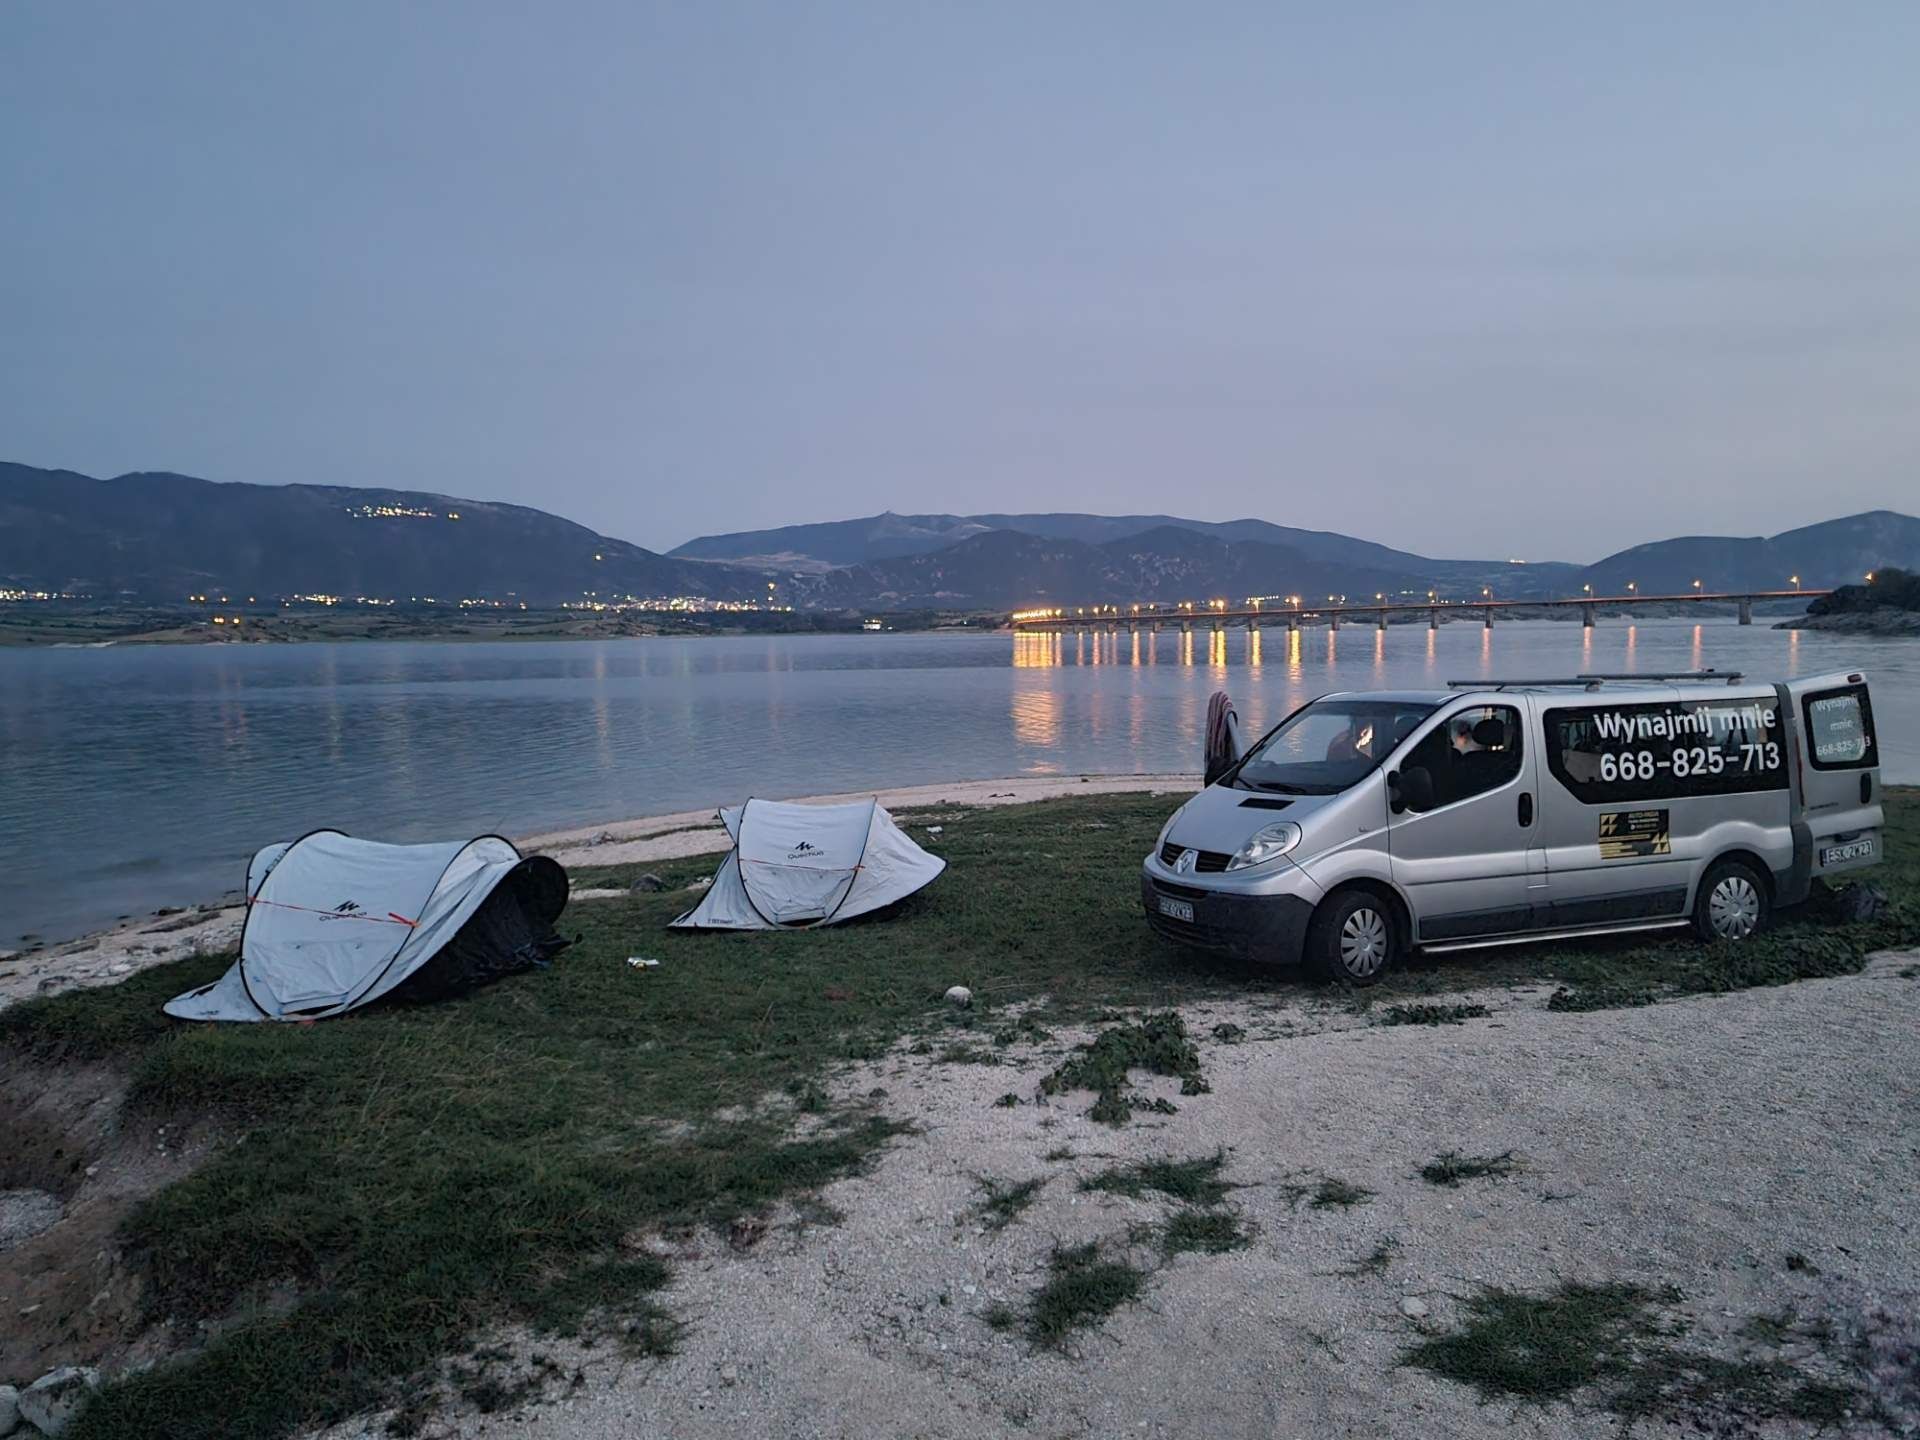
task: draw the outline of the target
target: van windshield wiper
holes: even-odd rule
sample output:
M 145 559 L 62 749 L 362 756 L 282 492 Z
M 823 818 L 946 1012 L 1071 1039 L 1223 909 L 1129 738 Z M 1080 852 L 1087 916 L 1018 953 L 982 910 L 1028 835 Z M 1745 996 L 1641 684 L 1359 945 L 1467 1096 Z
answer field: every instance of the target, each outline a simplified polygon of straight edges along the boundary
M 1316 793 L 1315 788 L 1302 786 L 1279 781 L 1258 781 L 1242 775 L 1235 778 L 1241 783 L 1252 789 L 1276 793 L 1297 794 L 1307 794 Z

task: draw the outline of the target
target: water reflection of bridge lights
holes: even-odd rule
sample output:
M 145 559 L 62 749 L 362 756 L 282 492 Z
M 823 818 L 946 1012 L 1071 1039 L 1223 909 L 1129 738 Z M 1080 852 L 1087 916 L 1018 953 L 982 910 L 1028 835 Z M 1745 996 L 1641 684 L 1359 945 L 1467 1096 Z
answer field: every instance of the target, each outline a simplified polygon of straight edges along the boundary
M 1052 689 L 1043 685 L 1017 690 L 1012 699 L 1010 715 L 1016 740 L 1023 744 L 1049 748 L 1058 744 L 1061 736 L 1061 699 Z

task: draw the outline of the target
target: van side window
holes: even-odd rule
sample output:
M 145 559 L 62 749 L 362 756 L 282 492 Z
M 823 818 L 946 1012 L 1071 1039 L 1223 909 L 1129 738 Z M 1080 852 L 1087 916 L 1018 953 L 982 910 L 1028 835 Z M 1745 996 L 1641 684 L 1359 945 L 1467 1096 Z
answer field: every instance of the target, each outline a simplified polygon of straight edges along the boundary
M 1547 710 L 1543 716 L 1548 768 L 1558 782 L 1583 804 L 1609 804 L 1786 789 L 1789 783 L 1778 699 L 1770 696 L 1629 704 L 1600 704 Z
M 1877 765 L 1877 749 L 1869 698 L 1864 684 L 1808 694 L 1802 701 L 1812 763 L 1818 769 L 1870 768 Z
M 1504 787 L 1519 775 L 1522 764 L 1522 732 L 1518 710 L 1505 706 L 1471 707 L 1455 713 L 1425 737 L 1408 754 L 1400 769 L 1425 768 L 1432 780 L 1434 799 L 1431 808 L 1435 809 Z

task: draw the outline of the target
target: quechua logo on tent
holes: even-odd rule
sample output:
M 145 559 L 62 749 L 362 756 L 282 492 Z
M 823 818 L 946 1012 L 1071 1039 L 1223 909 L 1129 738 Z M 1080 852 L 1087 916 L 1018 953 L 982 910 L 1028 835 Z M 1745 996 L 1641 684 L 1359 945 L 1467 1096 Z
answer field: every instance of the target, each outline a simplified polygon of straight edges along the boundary
M 807 840 L 802 840 L 792 849 L 788 853 L 788 860 L 794 860 L 818 857 L 823 853 L 818 846 Z
M 324 914 L 323 918 L 329 919 L 336 918 L 356 918 L 361 916 L 363 912 L 362 906 L 357 902 L 349 899 L 341 902 Z

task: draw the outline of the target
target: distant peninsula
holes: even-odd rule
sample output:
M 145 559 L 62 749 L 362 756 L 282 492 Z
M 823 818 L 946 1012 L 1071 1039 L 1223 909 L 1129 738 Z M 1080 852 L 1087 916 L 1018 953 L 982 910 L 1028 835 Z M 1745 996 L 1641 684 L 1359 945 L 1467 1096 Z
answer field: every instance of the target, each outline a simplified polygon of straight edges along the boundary
M 1811 602 L 1807 614 L 1776 624 L 1776 629 L 1806 629 L 1870 636 L 1907 637 L 1920 636 L 1920 575 L 1899 568 L 1889 567 L 1869 574 L 1862 583 L 1845 585 Z

